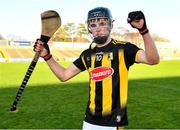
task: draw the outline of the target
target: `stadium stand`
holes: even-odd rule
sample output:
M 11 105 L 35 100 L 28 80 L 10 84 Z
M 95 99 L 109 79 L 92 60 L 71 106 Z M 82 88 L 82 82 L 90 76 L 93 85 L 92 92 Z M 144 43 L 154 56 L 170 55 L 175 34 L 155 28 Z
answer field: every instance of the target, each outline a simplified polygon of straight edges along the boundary
M 35 53 L 34 54 L 33 47 L 31 46 L 7 46 L 0 49 L 0 58 L 5 59 L 5 61 L 11 61 L 9 62 L 14 61 L 12 62 L 17 61 L 31 61 Z M 67 48 L 53 47 L 51 45 L 50 49 L 51 47 L 51 53 L 52 53 L 54 58 L 59 61 L 67 61 L 71 60 L 71 61 L 76 58 L 79 57 L 79 56 L 83 50 L 84 49 L 76 48 L 69 48 L 65 47 Z
M 52 53 L 54 58 L 58 61 L 72 61 L 78 57 L 80 57 L 79 56 L 83 50 L 89 47 L 90 43 L 62 43 L 58 42 L 50 45 L 51 53 Z M 17 46 L 9 45 L 7 46 L 0 46 L 0 62 L 6 62 L 27 61 L 31 61 L 35 53 L 33 51 L 33 47 L 31 46 Z M 179 44 L 169 43 L 160 43 L 156 42 L 157 47 L 160 54 L 160 58 L 163 59 L 180 59 L 180 48 Z M 40 58 L 40 62 L 44 60 Z M 142 48 L 144 47 L 142 46 L 141 46 Z
M 9 57 L 10 58 L 8 54 L 6 52 L 1 46 L 0 49 L 0 62 L 1 62 L 9 61 Z

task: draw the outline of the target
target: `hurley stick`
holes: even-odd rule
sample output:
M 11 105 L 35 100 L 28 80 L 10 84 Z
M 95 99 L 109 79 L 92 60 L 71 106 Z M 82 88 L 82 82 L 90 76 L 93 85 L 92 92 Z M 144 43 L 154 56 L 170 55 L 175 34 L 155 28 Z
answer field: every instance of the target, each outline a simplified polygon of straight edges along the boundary
M 42 25 L 41 29 L 41 33 L 40 40 L 46 44 L 47 44 L 49 40 L 61 25 L 61 19 L 59 15 L 56 11 L 51 10 L 47 10 L 49 11 L 46 11 L 42 13 L 41 14 L 41 25 Z M 30 77 L 35 67 L 40 55 L 37 51 L 34 56 L 32 61 L 31 62 L 22 82 L 19 88 L 17 93 L 10 110 L 13 112 L 15 112 L 17 109 L 17 105 L 21 97 L 23 92 Z

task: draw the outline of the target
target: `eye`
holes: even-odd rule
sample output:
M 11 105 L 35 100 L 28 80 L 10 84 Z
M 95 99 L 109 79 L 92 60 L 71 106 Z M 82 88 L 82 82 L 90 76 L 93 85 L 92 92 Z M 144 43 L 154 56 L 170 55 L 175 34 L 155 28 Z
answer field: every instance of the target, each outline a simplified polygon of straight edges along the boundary
M 94 28 L 98 25 L 94 24 L 90 24 L 89 26 L 90 28 Z
M 105 22 L 101 22 L 100 21 L 99 26 L 106 26 L 108 24 Z

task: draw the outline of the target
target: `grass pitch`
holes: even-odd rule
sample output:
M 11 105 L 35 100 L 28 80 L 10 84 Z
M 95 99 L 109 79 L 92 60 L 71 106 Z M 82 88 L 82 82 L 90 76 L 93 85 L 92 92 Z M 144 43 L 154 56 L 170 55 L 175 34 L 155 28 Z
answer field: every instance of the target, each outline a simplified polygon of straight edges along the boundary
M 29 63 L 0 63 L 0 128 L 3 129 L 72 129 L 81 129 L 81 127 L 88 97 L 88 74 L 84 72 L 70 80 L 63 83 L 56 78 L 45 63 L 39 62 L 36 67 L 24 91 L 17 108 L 20 110 L 16 113 L 11 113 L 10 108 L 19 87 L 23 79 L 29 65 Z M 136 64 L 130 68 L 129 75 L 128 107 L 129 125 L 125 128 L 132 128 L 141 129 L 154 128 L 158 129 L 163 128 L 172 129 L 176 129 L 180 128 L 180 78 L 180 60 L 173 60 L 171 61 L 161 61 L 159 65 L 151 66 L 140 64 Z M 63 66 L 68 66 L 70 62 L 63 62 Z

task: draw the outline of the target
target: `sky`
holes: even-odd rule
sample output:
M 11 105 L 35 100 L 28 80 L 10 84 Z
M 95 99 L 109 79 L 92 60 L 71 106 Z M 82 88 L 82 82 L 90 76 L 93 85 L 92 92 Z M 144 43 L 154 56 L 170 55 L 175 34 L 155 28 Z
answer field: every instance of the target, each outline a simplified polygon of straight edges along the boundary
M 180 42 L 179 38 L 180 36 L 180 0 L 120 0 L 2 0 L 0 4 L 0 12 L 1 16 L 0 21 L 0 34 L 5 37 L 8 35 L 15 35 L 30 40 L 34 40 L 40 37 L 41 27 L 40 14 L 47 10 L 54 10 L 58 12 L 61 17 L 62 23 L 63 25 L 69 22 L 80 23 L 85 23 L 88 11 L 93 8 L 100 6 L 106 7 L 110 8 L 114 21 L 115 19 L 114 26 L 119 26 L 124 27 L 132 31 L 137 31 L 128 24 L 126 20 L 129 12 L 133 11 L 140 10 L 144 12 L 146 18 L 147 26 L 149 29 L 151 34 L 156 34 L 161 37 L 165 37 L 173 42 Z

